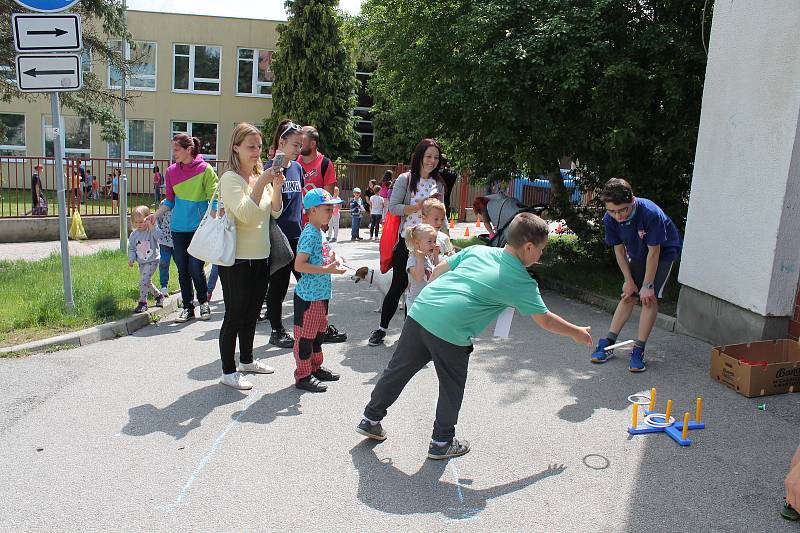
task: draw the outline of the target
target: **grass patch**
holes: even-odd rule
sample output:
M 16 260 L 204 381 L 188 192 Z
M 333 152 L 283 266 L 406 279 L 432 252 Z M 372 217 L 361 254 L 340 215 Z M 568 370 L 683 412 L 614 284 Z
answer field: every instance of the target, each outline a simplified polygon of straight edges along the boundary
M 619 298 L 623 281 L 611 248 L 586 247 L 573 235 L 552 235 L 538 265 L 533 268 L 541 277 L 560 281 L 605 296 L 615 299 Z M 670 315 L 675 315 L 680 287 L 675 278 L 679 265 L 675 264 L 658 311 Z M 482 244 L 480 240 L 474 237 L 469 239 L 454 239 L 452 244 L 461 248 Z
M 0 189 L 0 217 L 24 217 L 25 213 L 31 210 L 31 191 L 26 189 L 5 189 Z M 85 198 L 80 207 L 80 215 L 105 215 L 118 214 L 118 210 L 112 211 L 111 198 L 102 197 L 96 200 Z M 140 205 L 152 206 L 155 199 L 153 194 L 128 193 L 128 204 L 130 208 Z M 58 215 L 58 203 L 55 191 L 45 190 L 45 194 L 48 204 L 48 216 Z M 66 201 L 69 209 L 69 197 L 70 191 L 68 191 Z
M 126 255 L 118 251 L 102 251 L 92 255 L 71 258 L 75 310 L 67 311 L 64 306 L 63 283 L 60 255 L 54 255 L 40 261 L 0 261 L 0 271 L 4 272 L 0 278 L 0 346 L 10 346 L 85 328 L 129 316 L 138 301 L 138 267 L 128 268 Z M 170 269 L 170 291 L 178 288 L 176 268 L 173 262 Z M 153 281 L 158 286 L 158 273 Z

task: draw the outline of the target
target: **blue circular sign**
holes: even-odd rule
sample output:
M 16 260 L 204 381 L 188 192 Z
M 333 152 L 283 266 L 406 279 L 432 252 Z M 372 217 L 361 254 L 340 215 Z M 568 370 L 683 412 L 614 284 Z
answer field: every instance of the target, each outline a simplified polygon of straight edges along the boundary
M 59 12 L 68 9 L 80 0 L 14 0 L 19 4 L 33 11 L 40 12 Z

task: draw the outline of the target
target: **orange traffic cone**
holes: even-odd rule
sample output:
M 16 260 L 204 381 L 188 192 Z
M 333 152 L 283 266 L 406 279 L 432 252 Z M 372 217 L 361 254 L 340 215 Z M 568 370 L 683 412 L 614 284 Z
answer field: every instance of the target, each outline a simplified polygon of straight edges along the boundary
M 476 220 L 476 228 L 480 228 L 481 226 L 481 219 L 479 215 Z
M 451 218 L 450 220 L 449 227 L 450 229 L 454 229 L 456 226 L 455 227 L 455 222 L 454 218 Z
M 470 237 L 469 227 L 466 227 L 465 229 L 464 238 L 466 238 Z

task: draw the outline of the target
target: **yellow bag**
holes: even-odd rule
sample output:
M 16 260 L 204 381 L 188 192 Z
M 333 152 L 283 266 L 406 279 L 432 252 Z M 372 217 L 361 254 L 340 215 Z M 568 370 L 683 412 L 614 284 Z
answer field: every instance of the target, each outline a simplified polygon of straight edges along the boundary
M 76 209 L 73 213 L 72 221 L 69 230 L 68 234 L 70 239 L 77 240 L 84 240 L 88 239 L 79 213 Z

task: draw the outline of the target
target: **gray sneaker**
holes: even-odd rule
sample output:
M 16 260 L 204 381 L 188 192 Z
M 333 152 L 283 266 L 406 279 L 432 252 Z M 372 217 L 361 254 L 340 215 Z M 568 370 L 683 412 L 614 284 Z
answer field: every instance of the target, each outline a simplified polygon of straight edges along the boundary
M 195 318 L 195 314 L 194 309 L 189 309 L 183 308 L 179 315 L 174 321 L 178 323 L 182 323 L 186 322 L 191 319 Z
M 207 302 L 200 305 L 200 314 L 199 319 L 202 320 L 206 321 L 210 319 L 211 313 L 209 304 Z
M 470 451 L 469 443 L 466 441 L 460 442 L 455 438 L 453 438 L 450 443 L 447 443 L 443 446 L 438 446 L 433 443 L 429 445 L 428 459 L 441 460 L 462 456 Z
M 387 437 L 380 423 L 374 424 L 363 418 L 356 428 L 356 432 L 368 438 L 380 441 L 384 441 Z

